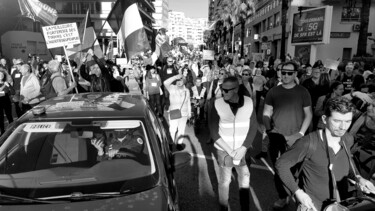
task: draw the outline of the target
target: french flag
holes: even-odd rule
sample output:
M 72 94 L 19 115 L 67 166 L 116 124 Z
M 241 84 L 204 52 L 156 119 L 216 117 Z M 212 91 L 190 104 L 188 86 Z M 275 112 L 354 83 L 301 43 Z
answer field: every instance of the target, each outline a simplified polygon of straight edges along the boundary
M 143 24 L 138 8 L 136 1 L 132 0 L 117 0 L 110 13 L 107 18 L 107 21 L 116 35 L 120 32 L 122 38 L 125 45 L 125 53 L 128 59 L 129 59 L 138 54 L 147 51 L 151 49 Z

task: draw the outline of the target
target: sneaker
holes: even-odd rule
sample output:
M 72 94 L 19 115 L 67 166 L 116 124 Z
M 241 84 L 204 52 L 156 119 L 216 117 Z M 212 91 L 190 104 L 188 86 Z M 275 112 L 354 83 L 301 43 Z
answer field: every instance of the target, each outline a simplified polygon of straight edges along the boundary
M 268 156 L 267 153 L 268 152 L 261 152 L 254 157 L 257 159 L 259 159 L 264 158 L 264 159 Z
M 278 199 L 275 203 L 274 201 L 273 208 L 276 209 L 281 209 L 288 205 L 289 203 L 289 197 L 287 197 L 283 199 Z

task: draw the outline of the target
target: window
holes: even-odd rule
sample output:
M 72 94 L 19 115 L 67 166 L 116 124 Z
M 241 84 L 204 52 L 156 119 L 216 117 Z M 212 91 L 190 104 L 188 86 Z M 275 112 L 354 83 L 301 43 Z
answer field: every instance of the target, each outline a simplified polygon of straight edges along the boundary
M 275 14 L 274 17 L 274 27 L 276 27 L 280 25 L 280 12 L 279 12 Z
M 262 23 L 262 32 L 266 31 L 267 29 L 267 22 L 266 24 L 267 20 L 263 20 Z
M 246 31 L 246 37 L 250 37 L 251 35 L 251 29 L 249 27 Z
M 347 7 L 343 7 L 341 19 L 341 21 L 345 22 L 360 21 L 361 8 L 356 7 L 354 8 Z
M 274 16 L 270 16 L 268 19 L 267 24 L 268 22 L 267 30 L 268 28 L 268 30 L 273 28 L 273 19 L 272 21 L 273 17 Z
M 343 57 L 342 61 L 349 61 L 351 60 L 352 48 L 343 48 L 343 54 L 342 59 Z

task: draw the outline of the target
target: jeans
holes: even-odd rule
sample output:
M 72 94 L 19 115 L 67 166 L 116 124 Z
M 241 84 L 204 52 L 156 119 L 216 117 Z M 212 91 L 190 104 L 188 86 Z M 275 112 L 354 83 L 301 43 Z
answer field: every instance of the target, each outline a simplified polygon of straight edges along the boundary
M 238 180 L 240 191 L 240 198 L 241 210 L 249 210 L 250 190 L 250 173 L 249 169 L 247 165 L 242 165 L 244 166 L 237 166 L 231 167 L 219 166 L 218 190 L 219 199 L 219 203 L 222 210 L 228 209 L 229 191 L 231 180 L 232 172 L 232 168 L 236 168 L 235 169 L 238 175 Z
M 277 133 L 270 133 L 268 134 L 269 140 L 269 153 L 272 164 L 275 165 L 276 161 L 279 157 L 282 154 L 286 151 L 287 147 L 286 141 L 285 137 L 281 134 Z M 278 175 L 279 174 L 275 174 L 274 179 L 276 189 L 278 193 L 280 199 L 282 199 L 286 198 L 289 194 L 287 193 L 282 181 Z
M 169 129 L 171 137 L 175 144 L 177 140 L 179 145 L 180 144 L 183 142 L 183 139 L 180 137 L 185 134 L 185 131 L 187 120 L 188 119 L 187 116 L 182 116 L 181 118 L 177 119 L 172 119 L 174 120 L 169 119 Z M 176 133 L 177 131 L 177 135 L 176 137 Z
M 161 106 L 160 98 L 160 94 L 152 94 L 154 95 L 149 95 L 149 99 L 150 105 L 153 110 L 156 114 L 162 114 L 163 112 Z

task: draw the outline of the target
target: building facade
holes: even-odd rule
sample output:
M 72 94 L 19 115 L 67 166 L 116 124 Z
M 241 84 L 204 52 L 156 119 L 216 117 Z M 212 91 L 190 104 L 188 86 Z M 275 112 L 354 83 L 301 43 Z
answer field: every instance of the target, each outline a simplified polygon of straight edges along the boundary
M 333 0 L 315 1 L 308 1 L 294 0 L 289 2 L 287 15 L 286 34 L 286 53 L 293 57 L 304 57 L 309 63 L 313 63 L 317 60 L 324 60 L 328 58 L 335 60 L 350 60 L 356 53 L 359 33 L 359 29 L 361 22 L 360 18 L 361 6 L 361 1 L 357 1 L 355 5 L 348 6 L 348 1 Z M 275 58 L 280 58 L 281 36 L 281 6 L 282 0 L 257 0 L 255 3 L 255 14 L 247 19 L 245 27 L 245 39 L 243 44 L 245 45 L 245 54 L 262 53 L 264 59 L 268 59 L 271 55 Z M 292 44 L 292 30 L 294 14 L 300 14 L 305 10 L 323 6 L 333 6 L 332 16 L 331 29 L 329 43 L 325 44 L 312 45 L 308 43 L 301 45 Z M 369 28 L 368 27 L 369 37 L 374 37 L 375 29 L 375 0 L 371 0 L 372 4 L 370 9 Z M 367 52 L 375 56 L 375 43 L 368 39 Z M 240 36 L 241 30 L 240 26 L 235 26 L 234 39 L 238 40 Z M 353 11 L 349 16 L 347 11 Z
M 153 2 L 155 9 L 155 13 L 152 14 L 155 21 L 154 25 L 153 23 L 153 28 L 156 29 L 164 28 L 167 29 L 168 27 L 168 15 L 169 7 L 168 0 L 156 0 Z
M 208 26 L 208 22 L 206 18 L 187 18 L 183 12 L 170 11 L 169 14 L 168 18 L 169 20 L 168 31 L 167 33 L 171 41 L 176 38 L 180 37 L 184 39 L 187 43 L 192 44 L 196 47 L 200 45 L 204 44 L 204 31 Z

